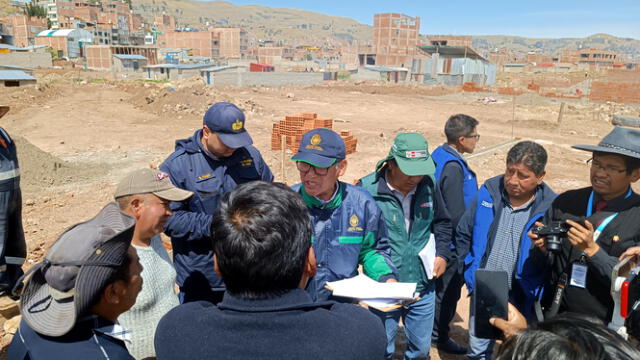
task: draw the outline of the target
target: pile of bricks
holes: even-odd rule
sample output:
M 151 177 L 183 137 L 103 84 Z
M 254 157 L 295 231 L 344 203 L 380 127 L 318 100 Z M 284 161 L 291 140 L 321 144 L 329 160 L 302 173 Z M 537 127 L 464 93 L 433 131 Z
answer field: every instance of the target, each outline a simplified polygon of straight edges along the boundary
M 316 113 L 298 113 L 300 114 L 287 115 L 284 119 L 273 125 L 271 144 L 271 150 L 282 150 L 282 139 L 284 136 L 286 146 L 293 154 L 297 153 L 303 136 L 308 131 L 318 128 L 323 128 L 332 129 L 334 120 L 325 118 L 318 118 Z M 340 134 L 345 142 L 346 148 L 346 153 L 350 154 L 356 151 L 357 139 L 351 135 L 349 131 L 342 131 Z
M 624 103 L 640 103 L 640 86 L 640 82 L 614 82 L 594 81 L 592 84 L 589 99 L 597 101 L 610 101 Z
M 467 92 L 479 92 L 485 90 L 481 87 L 477 87 L 475 83 L 473 82 L 465 82 L 462 87 L 462 91 Z
M 516 95 L 514 96 L 522 95 L 525 91 L 521 89 L 517 89 L 510 87 L 501 87 L 499 88 L 498 89 L 498 94 L 505 95 Z
M 527 85 L 527 89 L 530 90 L 537 92 L 539 92 L 541 87 L 540 85 L 533 82 L 532 82 Z

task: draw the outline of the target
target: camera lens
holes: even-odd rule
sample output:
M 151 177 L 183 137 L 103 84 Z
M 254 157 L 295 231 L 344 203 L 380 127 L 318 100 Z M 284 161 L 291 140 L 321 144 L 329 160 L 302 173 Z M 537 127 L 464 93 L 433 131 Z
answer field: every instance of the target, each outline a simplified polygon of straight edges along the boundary
M 560 252 L 562 243 L 560 239 L 557 235 L 550 235 L 546 237 L 546 247 L 548 251 L 556 253 Z

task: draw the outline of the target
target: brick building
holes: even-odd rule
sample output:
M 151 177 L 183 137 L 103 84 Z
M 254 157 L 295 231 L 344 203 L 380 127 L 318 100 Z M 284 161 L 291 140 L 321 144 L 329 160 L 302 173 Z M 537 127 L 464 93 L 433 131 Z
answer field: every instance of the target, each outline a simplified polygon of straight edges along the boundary
M 406 66 L 411 66 L 412 60 L 417 54 L 418 37 L 420 26 L 420 17 L 410 17 L 404 14 L 392 13 L 374 14 L 374 24 L 373 45 L 376 50 L 376 56 L 375 65 Z
M 440 46 L 464 46 L 472 48 L 472 36 L 440 35 L 427 35 L 427 38 L 429 45 Z
M 613 66 L 614 63 L 619 61 L 619 54 L 613 51 L 603 50 L 592 48 L 587 49 L 571 50 L 564 50 L 561 60 L 564 62 L 604 66 Z
M 94 70 L 108 70 L 117 69 L 117 60 L 118 58 L 113 55 L 137 55 L 145 58 L 145 64 L 154 65 L 158 63 L 158 50 L 156 47 L 142 46 L 119 46 L 97 45 L 93 45 L 89 46 L 86 46 L 85 55 L 87 62 L 87 68 Z
M 241 33 L 239 28 L 212 28 L 206 31 L 168 31 L 158 36 L 158 45 L 160 48 L 183 49 L 191 49 L 192 55 L 196 56 L 220 58 L 241 58 L 240 49 L 240 35 Z
M 9 41 L 0 41 L 0 43 L 7 43 L 19 47 L 24 47 L 32 45 L 35 45 L 35 38 L 37 34 L 47 29 L 47 19 L 45 18 L 30 17 L 23 15 L 16 15 L 3 18 L 0 18 L 0 22 L 2 29 L 2 33 Z

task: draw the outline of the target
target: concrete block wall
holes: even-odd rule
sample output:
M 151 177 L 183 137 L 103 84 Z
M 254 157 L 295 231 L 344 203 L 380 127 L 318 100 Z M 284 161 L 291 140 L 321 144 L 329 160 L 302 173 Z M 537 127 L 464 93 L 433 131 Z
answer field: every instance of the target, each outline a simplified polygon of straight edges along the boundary
M 297 85 L 311 85 L 323 82 L 323 73 L 319 72 L 313 73 L 281 72 L 239 72 L 237 73 L 217 73 L 213 76 L 212 83 L 214 85 L 247 86 L 274 86 Z
M 49 68 L 53 67 L 51 54 L 48 52 L 11 52 L 9 53 L 0 53 L 0 65 L 6 65 L 21 66 L 30 68 L 44 67 Z
M 609 101 L 625 103 L 640 103 L 640 86 L 640 82 L 616 82 L 594 81 L 592 84 L 589 99 L 595 101 Z

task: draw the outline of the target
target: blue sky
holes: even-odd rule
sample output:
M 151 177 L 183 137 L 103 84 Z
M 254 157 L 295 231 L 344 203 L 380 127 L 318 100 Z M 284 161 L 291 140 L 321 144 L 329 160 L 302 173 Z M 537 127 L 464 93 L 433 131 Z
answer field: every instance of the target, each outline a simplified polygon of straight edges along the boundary
M 329 0 L 299 1 L 283 0 L 227 0 L 236 5 L 254 4 L 271 7 L 293 8 L 352 18 L 362 23 L 372 25 L 373 14 L 384 12 L 398 12 L 421 18 L 421 34 L 488 35 L 515 35 L 529 37 L 582 37 L 598 33 L 606 33 L 616 36 L 640 39 L 640 0 L 593 1 L 589 0 L 558 0 L 554 1 L 542 0 L 484 0 L 466 1 L 444 0 L 408 0 L 396 2 L 389 0 L 384 1 L 372 0 L 367 1 Z

